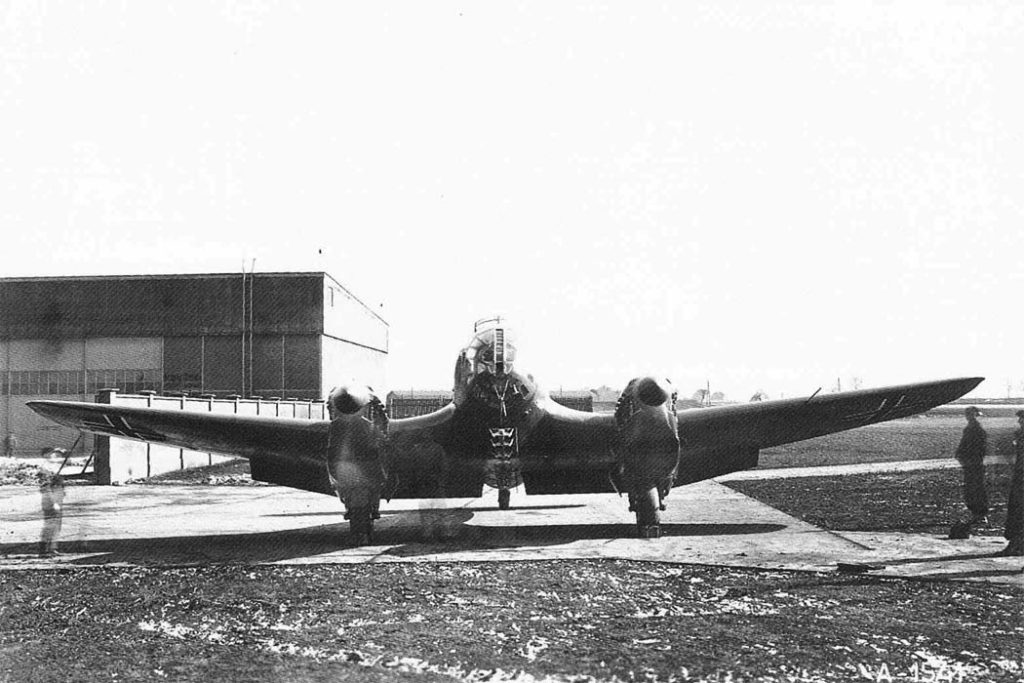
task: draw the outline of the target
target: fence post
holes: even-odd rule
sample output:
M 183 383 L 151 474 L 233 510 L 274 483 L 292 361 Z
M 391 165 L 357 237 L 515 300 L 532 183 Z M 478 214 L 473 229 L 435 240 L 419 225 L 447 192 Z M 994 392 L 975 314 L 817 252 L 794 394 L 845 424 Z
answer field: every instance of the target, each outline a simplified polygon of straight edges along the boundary
M 94 439 L 94 450 L 95 454 L 94 469 L 97 485 L 111 485 L 110 436 L 96 435 Z M 117 389 L 99 389 L 95 397 L 95 403 L 104 404 L 113 404 L 116 398 Z

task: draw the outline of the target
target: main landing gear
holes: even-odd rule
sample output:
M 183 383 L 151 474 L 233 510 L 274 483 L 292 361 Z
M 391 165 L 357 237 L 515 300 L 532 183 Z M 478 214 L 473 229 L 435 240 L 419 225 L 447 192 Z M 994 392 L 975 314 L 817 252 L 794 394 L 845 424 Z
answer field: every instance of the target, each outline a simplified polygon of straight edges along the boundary
M 630 509 L 635 512 L 638 536 L 642 538 L 661 538 L 660 512 L 663 508 L 661 504 L 661 497 L 657 487 L 653 487 L 644 491 L 629 494 L 630 502 Z
M 502 488 L 503 489 L 499 489 L 498 496 L 498 504 L 500 510 L 510 510 L 510 490 Z
M 353 546 L 361 546 L 370 544 L 372 539 L 374 520 L 379 519 L 380 515 L 378 507 L 372 506 L 353 506 L 348 509 L 343 517 L 349 521 L 350 531 L 350 540 Z

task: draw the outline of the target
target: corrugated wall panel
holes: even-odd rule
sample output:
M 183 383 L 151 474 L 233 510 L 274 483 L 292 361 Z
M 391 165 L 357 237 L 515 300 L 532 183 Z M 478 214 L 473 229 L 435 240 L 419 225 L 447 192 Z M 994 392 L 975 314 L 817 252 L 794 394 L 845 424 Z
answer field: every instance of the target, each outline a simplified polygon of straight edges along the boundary
M 308 399 L 318 399 L 323 397 L 323 388 L 320 381 L 321 375 L 320 340 L 318 336 L 287 336 L 285 340 L 284 372 L 285 380 L 284 397 L 294 397 Z
M 187 391 L 198 390 L 202 389 L 204 351 L 202 337 L 168 337 L 164 339 L 163 370 L 164 391 Z
M 285 346 L 285 336 L 258 336 L 253 338 L 252 371 L 252 394 L 266 397 L 273 396 L 282 397 L 285 393 L 285 366 L 284 362 Z
M 83 370 L 85 342 L 81 339 L 63 339 L 55 338 L 47 340 L 38 339 L 34 340 L 10 340 L 8 349 L 10 369 L 15 370 Z
M 241 337 L 206 337 L 205 345 L 204 391 L 223 394 L 234 393 L 241 393 L 242 383 L 241 347 L 242 343 Z
M 138 369 L 153 369 L 162 367 L 162 337 L 115 337 L 101 338 L 87 338 L 85 346 L 85 361 L 88 369 L 110 369 L 115 368 Z
M 18 279 L 0 280 L 0 319 L 5 320 L 0 335 L 11 338 L 43 338 L 135 335 L 142 336 L 223 334 L 242 329 L 243 292 L 242 273 L 183 276 L 145 276 Z M 318 334 L 322 332 L 322 273 L 256 273 L 251 297 L 254 322 L 259 333 Z M 245 306 L 250 302 L 249 289 L 246 285 Z

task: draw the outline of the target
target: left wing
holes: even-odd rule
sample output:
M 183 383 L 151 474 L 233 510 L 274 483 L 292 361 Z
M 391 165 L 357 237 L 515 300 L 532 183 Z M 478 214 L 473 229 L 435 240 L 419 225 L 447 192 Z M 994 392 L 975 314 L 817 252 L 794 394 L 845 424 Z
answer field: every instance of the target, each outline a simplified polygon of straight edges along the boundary
M 685 484 L 756 466 L 758 450 L 921 413 L 959 398 L 979 385 L 985 379 L 976 377 L 935 381 L 790 399 L 749 403 L 681 411 L 677 412 L 682 454 L 677 484 Z
M 328 440 L 329 422 L 291 418 L 205 413 L 80 402 L 54 401 L 31 401 L 26 404 L 37 413 L 63 425 L 94 434 L 139 440 L 162 445 L 249 458 L 253 479 L 334 495 L 334 490 L 330 483 L 323 459 Z

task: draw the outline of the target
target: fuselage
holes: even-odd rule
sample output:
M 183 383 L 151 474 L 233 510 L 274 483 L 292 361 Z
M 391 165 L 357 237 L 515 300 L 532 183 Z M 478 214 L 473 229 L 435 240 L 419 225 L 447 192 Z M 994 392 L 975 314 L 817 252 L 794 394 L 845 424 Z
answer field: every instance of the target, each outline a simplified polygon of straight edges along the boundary
M 469 378 L 464 393 L 441 444 L 452 459 L 466 464 L 473 468 L 482 468 L 485 483 L 496 488 L 512 488 L 520 484 L 526 445 L 534 428 L 545 414 L 538 404 L 539 392 L 531 377 L 515 371 L 495 374 L 485 369 Z

